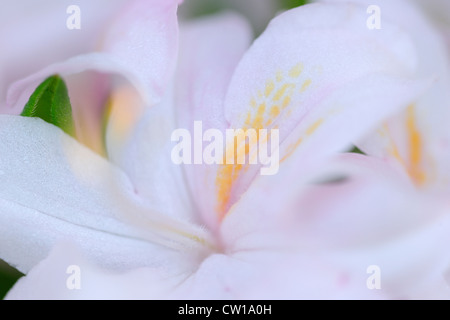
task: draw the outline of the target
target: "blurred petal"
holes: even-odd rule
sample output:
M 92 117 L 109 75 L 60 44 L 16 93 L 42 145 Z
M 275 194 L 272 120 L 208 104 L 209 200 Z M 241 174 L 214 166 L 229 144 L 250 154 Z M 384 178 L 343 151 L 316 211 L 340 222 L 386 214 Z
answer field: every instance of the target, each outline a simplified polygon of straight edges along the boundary
M 140 268 L 124 273 L 118 273 L 106 271 L 91 263 L 82 255 L 76 247 L 70 244 L 64 243 L 55 247 L 48 257 L 31 270 L 26 276 L 19 280 L 5 298 L 9 300 L 37 300 L 58 300 L 75 299 L 80 300 L 95 299 L 157 299 L 162 297 L 180 281 L 181 276 L 168 276 L 163 268 Z M 69 269 L 73 266 L 77 269 Z M 79 278 L 75 279 L 78 274 Z
M 144 111 L 140 100 L 136 99 L 136 94 L 125 89 L 124 93 L 119 93 L 124 97 L 116 96 L 114 100 L 116 112 L 112 114 L 108 125 L 107 138 L 108 154 L 111 160 L 124 170 L 132 182 L 136 195 L 149 207 L 168 216 L 177 217 L 187 221 L 196 221 L 196 215 L 181 166 L 174 163 L 171 158 L 171 150 L 173 146 L 171 142 L 171 134 L 175 128 L 172 92 L 170 88 L 162 102 Z M 126 125 L 129 120 L 131 125 Z M 119 137 L 124 137 L 122 141 Z
M 433 199 L 419 193 L 414 187 L 410 185 L 407 178 L 399 167 L 378 159 L 355 154 L 344 154 L 327 164 L 327 169 L 323 174 L 323 181 L 328 177 L 343 177 L 340 182 L 323 182 L 309 187 L 295 200 L 298 208 L 302 208 L 301 212 L 296 212 L 298 230 L 304 237 L 309 238 L 308 243 L 314 247 L 343 248 L 358 248 L 367 247 L 394 240 L 424 226 L 439 217 L 440 211 L 440 204 Z
M 359 250 L 335 252 L 334 257 L 345 268 L 354 272 L 375 264 L 380 267 L 382 277 L 382 289 L 393 298 L 416 298 L 425 299 L 430 292 L 429 288 L 431 283 L 438 288 L 444 284 L 444 273 L 448 268 L 450 262 L 446 245 L 449 240 L 448 232 L 450 225 L 450 220 L 447 214 L 429 222 L 417 230 L 413 230 L 409 233 L 392 241 L 365 248 Z M 440 298 L 448 297 L 448 293 Z
M 449 53 L 440 33 L 426 17 L 423 13 L 408 1 L 382 1 L 376 3 L 382 10 L 383 21 L 390 21 L 397 24 L 410 35 L 417 53 L 417 68 L 414 76 L 419 79 L 425 77 L 433 77 L 433 83 L 424 95 L 418 96 L 404 112 L 391 119 L 375 130 L 357 145 L 365 152 L 385 159 L 389 158 L 398 162 L 410 176 L 412 181 L 418 185 L 432 185 L 447 186 L 450 178 L 448 165 L 450 158 L 450 137 L 448 129 L 448 119 L 450 119 L 450 109 L 446 101 L 450 101 L 450 66 Z M 369 0 L 356 2 L 360 5 L 368 6 L 373 3 Z M 341 0 L 333 0 L 337 3 Z
M 180 49 L 179 64 L 177 72 L 176 93 L 177 124 L 193 130 L 193 120 L 203 120 L 205 129 L 216 128 L 220 130 L 228 126 L 223 116 L 223 101 L 233 72 L 237 64 L 250 44 L 251 38 L 250 26 L 241 16 L 231 13 L 224 13 L 207 17 L 182 25 L 180 33 Z
M 136 0 L 125 10 L 120 15 L 115 23 L 109 28 L 102 45 L 105 51 L 111 55 L 114 62 L 123 70 L 130 73 L 131 83 L 137 82 L 137 88 L 142 92 L 146 102 L 150 104 L 156 103 L 163 95 L 167 84 L 172 78 L 172 74 L 175 67 L 178 47 L 178 33 L 177 8 L 181 0 Z
M 258 189 L 250 188 L 222 223 L 222 240 L 234 255 L 248 252 L 268 250 L 279 252 L 301 252 L 321 258 L 324 265 L 331 265 L 352 280 L 368 277 L 366 270 L 371 264 L 381 267 L 382 294 L 391 298 L 427 297 L 431 280 L 438 287 L 442 284 L 444 273 L 449 267 L 449 257 L 447 247 L 450 218 L 437 201 L 416 191 L 399 168 L 381 160 L 357 155 L 344 155 L 336 162 L 328 163 L 322 177 L 325 181 L 329 179 L 329 183 L 323 182 L 307 187 L 292 180 L 283 193 L 276 192 L 284 182 L 280 177 L 269 177 L 273 180 L 265 184 L 257 183 Z M 256 199 L 271 199 L 262 203 Z M 363 281 L 360 290 L 367 285 Z M 333 178 L 340 179 L 332 183 Z
M 98 52 L 93 52 L 73 57 L 65 61 L 53 64 L 30 76 L 13 84 L 8 91 L 7 104 L 19 112 L 32 92 L 43 79 L 52 74 L 58 73 L 63 77 L 88 70 L 95 70 L 100 72 L 121 75 L 137 88 L 147 105 L 152 105 L 158 102 L 164 92 L 165 86 L 171 77 L 175 63 L 178 43 L 177 39 L 178 35 L 176 12 L 178 1 L 170 1 L 154 0 L 150 1 L 136 0 L 131 2 L 120 14 L 114 23 L 108 28 Z
M 177 216 L 204 224 L 203 219 L 209 211 L 210 191 L 204 188 L 205 180 L 210 178 L 210 173 L 215 167 L 206 165 L 175 165 L 171 158 L 171 151 L 176 143 L 171 141 L 171 133 L 178 128 L 188 129 L 193 136 L 193 125 L 195 120 L 203 121 L 204 129 L 213 128 L 221 129 L 226 126 L 223 115 L 223 102 L 227 86 L 234 68 L 249 43 L 250 37 L 249 27 L 238 15 L 227 13 L 201 19 L 183 26 L 180 36 L 180 53 L 175 82 L 169 90 L 161 103 L 142 114 L 138 101 L 126 93 L 122 100 L 122 106 L 117 106 L 117 128 L 127 121 L 123 119 L 130 116 L 130 110 L 135 110 L 132 116 L 135 127 L 126 134 L 126 138 L 119 145 L 114 137 L 114 128 L 108 128 L 107 138 L 110 156 L 130 177 L 140 197 L 150 205 L 160 211 L 172 216 Z
M 446 27 L 449 32 L 450 30 L 450 3 L 446 0 L 414 0 L 415 4 L 416 3 L 428 13 L 429 13 L 434 22 L 444 28 Z
M 2 49 L 0 55 L 0 102 L 2 106 L 6 97 L 7 87 L 13 82 L 38 71 L 50 64 L 67 59 L 73 56 L 93 51 L 98 45 L 99 38 L 105 27 L 125 2 L 121 0 L 108 0 L 88 1 L 84 0 L 68 1 L 64 0 L 60 1 L 44 0 L 38 2 L 30 0 L 19 0 L 3 3 L 0 15 L 0 45 Z M 65 10 L 71 5 L 79 5 L 81 13 L 81 29 L 75 30 L 69 30 L 66 26 L 66 20 L 69 16 Z M 1 109 L 2 113 L 6 111 Z
M 379 209 L 392 219 L 391 211 L 399 207 L 391 203 L 391 198 L 403 205 L 415 191 L 408 183 L 407 177 L 399 170 L 377 160 L 366 159 L 357 161 L 358 157 L 352 162 L 354 156 L 345 156 L 345 160 L 321 163 L 325 169 L 303 176 L 291 175 L 295 168 L 295 163 L 289 163 L 289 166 L 282 166 L 278 175 L 256 179 L 252 186 L 233 207 L 222 223 L 221 228 L 222 241 L 229 247 L 232 252 L 257 248 L 267 248 L 294 247 L 300 242 L 291 238 L 312 238 L 307 241 L 300 241 L 302 247 L 322 250 L 362 242 L 361 235 L 367 238 L 367 243 L 377 242 L 379 230 L 370 230 L 372 221 L 380 217 Z M 377 197 L 380 193 L 388 199 L 379 205 L 386 205 L 382 209 L 378 206 L 365 208 L 367 203 Z M 368 223 L 367 228 L 348 231 L 349 227 L 359 223 Z M 366 176 L 371 172 L 370 178 L 360 179 L 355 181 L 353 175 L 360 174 L 361 170 Z M 360 214 L 345 219 L 347 209 Z M 410 216 L 409 223 L 421 222 L 420 218 L 414 219 Z M 290 186 L 282 192 L 277 191 L 283 185 Z M 399 222 L 405 217 L 398 215 Z M 389 233 L 395 235 L 399 230 Z M 262 202 L 257 199 L 269 199 Z M 362 216 L 361 211 L 367 213 Z M 325 228 L 323 232 L 318 229 Z
M 178 127 L 186 128 L 194 135 L 194 121 L 202 121 L 203 132 L 209 129 L 216 129 L 224 132 L 227 125 L 224 115 L 224 102 L 226 93 L 233 71 L 250 44 L 251 38 L 250 26 L 241 16 L 230 13 L 224 13 L 219 15 L 199 19 L 194 23 L 187 24 L 181 29 L 180 60 L 177 76 L 175 106 Z M 214 164 L 192 164 L 183 166 L 192 195 L 202 194 L 201 198 L 193 196 L 202 219 L 209 227 L 213 227 L 216 221 L 211 212 L 215 210 L 215 188 L 205 188 L 205 184 L 210 185 L 215 183 L 215 172 L 218 166 Z
M 219 254 L 212 255 L 203 262 L 199 269 L 191 275 L 184 273 L 170 276 L 163 268 L 141 268 L 123 273 L 115 273 L 101 269 L 88 261 L 74 247 L 65 244 L 57 246 L 45 260 L 31 270 L 29 274 L 21 279 L 7 295 L 6 299 L 184 299 L 299 299 L 355 299 L 382 298 L 379 292 L 370 291 L 365 286 L 364 272 L 361 277 L 350 278 L 343 272 L 319 257 L 307 255 L 270 252 L 248 252 L 231 256 Z M 79 289 L 71 289 L 66 285 L 72 275 L 66 271 L 71 265 L 79 268 Z
M 105 106 L 109 100 L 111 93 L 111 88 L 114 82 L 110 75 L 94 71 L 88 71 L 71 75 L 65 78 L 72 107 L 73 115 L 77 134 L 76 139 L 83 144 L 100 155 L 106 155 L 104 143 L 103 123 L 105 118 Z M 117 90 L 116 88 L 113 93 Z
M 276 251 L 247 251 L 230 256 L 222 255 L 214 255 L 205 260 L 197 271 L 180 285 L 174 293 L 176 299 L 184 299 L 188 297 L 192 299 L 221 299 L 225 300 L 244 299 L 361 299 L 375 299 L 384 297 L 381 293 L 368 290 L 365 285 L 365 274 L 351 278 L 332 264 L 317 256 L 293 251 L 288 252 Z
M 340 172 L 349 177 L 348 181 L 334 186 L 318 186 L 316 190 L 303 196 L 300 203 L 308 212 L 308 221 L 303 220 L 300 232 L 306 237 L 306 241 L 314 247 L 324 248 L 328 247 L 334 251 L 332 255 L 342 265 L 349 269 L 351 273 L 371 265 L 379 266 L 382 273 L 382 291 L 393 298 L 430 298 L 433 285 L 436 289 L 444 285 L 444 274 L 449 267 L 450 257 L 445 244 L 449 241 L 448 229 L 450 225 L 450 216 L 443 203 L 437 199 L 419 191 L 408 182 L 403 172 L 394 164 L 370 157 L 350 154 L 341 156 L 337 163 Z M 445 290 L 439 290 L 440 294 L 436 291 L 434 297 L 446 298 Z M 327 201 L 318 202 L 319 197 Z

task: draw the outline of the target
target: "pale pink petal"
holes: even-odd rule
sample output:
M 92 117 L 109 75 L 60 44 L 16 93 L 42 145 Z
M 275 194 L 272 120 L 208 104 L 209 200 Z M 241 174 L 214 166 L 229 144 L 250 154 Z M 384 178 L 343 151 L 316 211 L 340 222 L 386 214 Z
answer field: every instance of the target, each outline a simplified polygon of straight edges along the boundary
M 0 101 L 3 106 L 5 100 L 7 88 L 11 83 L 38 71 L 50 64 L 67 59 L 73 56 L 93 51 L 98 47 L 100 38 L 106 27 L 126 1 L 120 0 L 105 0 L 93 1 L 79 0 L 75 2 L 43 0 L 38 2 L 30 0 L 17 0 L 3 3 L 0 15 L 0 45 L 2 49 L 0 53 Z M 81 16 L 81 29 L 69 30 L 65 24 L 70 15 L 66 12 L 69 5 L 76 5 L 80 8 Z M 2 107 L 1 112 L 5 112 Z
M 111 99 L 111 89 L 115 79 L 108 74 L 94 71 L 87 71 L 85 72 L 69 75 L 64 79 L 68 88 L 68 92 L 72 108 L 74 122 L 76 129 L 76 136 L 77 140 L 94 151 L 101 155 L 106 155 L 104 141 L 104 136 L 105 108 Z
M 64 77 L 89 70 L 112 74 L 117 74 L 123 77 L 139 91 L 147 105 L 152 105 L 158 102 L 164 93 L 165 86 L 171 78 L 176 59 L 178 40 L 178 31 L 176 13 L 178 1 L 170 1 L 154 0 L 150 1 L 134 0 L 121 12 L 111 25 L 107 27 L 98 51 L 71 57 L 67 60 L 55 63 L 24 79 L 16 82 L 8 90 L 7 104 L 19 113 L 38 84 L 50 75 L 57 73 Z
M 429 297 L 431 287 L 438 290 L 444 285 L 448 286 L 444 278 L 444 272 L 448 269 L 450 261 L 445 243 L 449 242 L 448 229 L 450 225 L 450 221 L 448 213 L 425 224 L 420 228 L 411 230 L 411 232 L 396 239 L 358 250 L 338 251 L 333 257 L 341 265 L 352 273 L 372 265 L 378 266 L 381 271 L 381 287 L 393 298 L 418 298 L 423 299 Z M 448 293 L 442 290 L 440 299 L 448 297 Z
M 450 226 L 450 217 L 444 201 L 419 191 L 410 184 L 406 176 L 396 164 L 365 156 L 348 154 L 341 157 L 339 170 L 348 177 L 348 181 L 332 186 L 318 186 L 316 190 L 303 196 L 300 204 L 309 214 L 307 222 L 302 219 L 301 233 L 305 235 L 308 243 L 317 248 L 329 247 L 334 252 L 333 256 L 342 264 L 354 271 L 372 265 L 380 266 L 381 272 L 381 282 L 383 290 L 393 298 L 444 298 L 449 295 L 442 288 L 445 284 L 444 273 L 449 269 L 450 257 L 445 244 L 449 241 L 448 230 Z M 319 203 L 318 198 L 327 199 Z M 432 296 L 433 287 L 436 290 Z
M 189 130 L 194 143 L 199 143 L 203 136 L 199 138 L 194 130 L 194 121 L 202 121 L 202 134 L 209 129 L 215 129 L 223 132 L 227 125 L 224 115 L 224 102 L 227 89 L 235 67 L 250 44 L 251 36 L 250 26 L 241 16 L 230 13 L 223 14 L 199 19 L 194 23 L 186 24 L 181 32 L 180 61 L 177 76 L 175 103 L 177 122 L 178 128 L 185 128 Z M 217 164 L 205 164 L 201 158 L 202 164 L 184 165 L 185 174 L 197 208 L 204 223 L 213 228 L 215 220 L 210 213 L 215 210 L 215 188 L 204 188 L 214 183 Z M 201 146 L 206 147 L 207 142 L 203 142 Z
M 77 247 L 69 243 L 61 243 L 54 248 L 48 257 L 37 265 L 24 277 L 19 280 L 6 296 L 7 300 L 65 300 L 70 299 L 75 300 L 102 299 L 161 299 L 181 281 L 182 277 L 178 275 L 170 275 L 162 268 L 141 268 L 123 273 L 112 272 L 101 268 L 90 261 L 81 253 Z
M 252 299 L 354 299 L 383 298 L 382 293 L 368 290 L 365 286 L 364 276 L 351 278 L 337 268 L 318 257 L 302 254 L 292 254 L 269 252 L 250 252 L 233 256 L 218 254 L 208 257 L 194 273 L 169 274 L 164 268 L 141 268 L 122 273 L 108 271 L 91 263 L 73 245 L 61 244 L 51 251 L 50 256 L 33 268 L 28 275 L 19 280 L 5 299 L 168 299 L 205 299 L 209 300 Z
M 355 154 L 344 154 L 332 163 L 328 163 L 322 177 L 295 200 L 298 208 L 297 218 L 300 233 L 311 240 L 307 242 L 314 247 L 320 248 L 324 246 L 335 248 L 373 246 L 405 235 L 437 219 L 442 213 L 441 204 L 434 199 L 420 193 L 410 184 L 406 175 L 394 164 L 374 158 Z M 340 178 L 342 180 L 327 182 L 326 179 Z
M 449 179 L 448 172 L 448 165 L 450 157 L 450 138 L 448 128 L 448 120 L 450 116 L 450 62 L 448 49 L 439 31 L 428 18 L 409 1 L 378 1 L 376 5 L 380 6 L 383 23 L 392 22 L 397 24 L 410 35 L 417 53 L 417 68 L 414 76 L 418 78 L 424 77 L 433 77 L 432 85 L 425 94 L 417 97 L 404 112 L 387 121 L 357 144 L 365 152 L 385 159 L 390 158 L 401 164 L 410 176 L 413 183 L 422 186 L 436 186 L 447 188 Z M 367 7 L 373 2 L 369 0 L 356 2 L 360 5 Z M 445 12 L 444 7 L 441 12 Z M 338 0 L 334 2 L 343 2 Z
M 326 170 L 309 186 L 279 177 L 273 177 L 271 182 L 263 184 L 263 180 L 257 180 L 222 222 L 222 243 L 232 255 L 265 250 L 295 252 L 299 251 L 319 257 L 325 265 L 332 265 L 349 279 L 369 277 L 365 270 L 373 264 L 381 268 L 382 294 L 390 298 L 428 297 L 431 281 L 437 286 L 442 285 L 444 273 L 449 267 L 450 257 L 445 245 L 448 241 L 449 216 L 443 209 L 442 204 L 417 191 L 409 182 L 407 176 L 393 164 L 373 158 L 357 155 L 343 155 L 337 163 L 326 164 Z M 290 187 L 281 192 L 276 192 L 283 183 L 289 183 Z M 257 199 L 271 199 L 262 202 Z
M 219 299 L 223 300 L 248 299 L 266 300 L 291 299 L 379 299 L 384 297 L 382 292 L 367 290 L 364 271 L 359 275 L 349 275 L 342 269 L 317 255 L 295 251 L 254 250 L 234 254 L 230 256 L 217 254 L 206 259 L 195 273 L 181 284 L 174 292 L 174 299 Z
M 132 182 L 136 195 L 145 203 L 152 208 L 168 216 L 177 217 L 190 221 L 196 221 L 196 213 L 192 203 L 193 199 L 187 187 L 182 167 L 174 163 L 171 158 L 171 150 L 173 146 L 171 142 L 171 135 L 175 127 L 175 119 L 171 94 L 171 88 L 162 102 L 143 112 L 140 101 L 133 98 L 133 93 L 125 90 L 123 99 L 117 96 L 116 100 L 118 104 L 116 111 L 112 116 L 107 128 L 107 139 L 108 155 L 110 159 L 124 170 Z M 132 105 L 135 100 L 136 105 Z
M 225 114 L 231 128 L 280 129 L 280 144 L 279 160 L 283 166 L 283 162 L 296 161 L 297 168 L 292 175 L 311 172 L 311 167 L 327 155 L 349 147 L 350 143 L 372 128 L 387 116 L 404 107 L 425 89 L 427 84 L 423 82 L 410 82 L 406 80 L 415 68 L 415 52 L 408 36 L 396 26 L 386 22 L 380 32 L 370 32 L 366 27 L 366 11 L 355 5 L 314 4 L 291 10 L 275 18 L 261 37 L 257 39 L 241 61 L 232 79 L 225 103 Z M 217 171 L 216 179 L 217 203 L 216 212 L 220 220 L 249 187 L 262 166 L 257 165 L 244 167 L 225 165 Z
M 180 55 L 174 82 L 161 103 L 142 114 L 140 103 L 132 92 L 125 89 L 123 97 L 117 104 L 122 104 L 122 112 L 118 110 L 112 127 L 108 129 L 107 138 L 109 157 L 129 174 L 139 196 L 151 206 L 171 216 L 176 216 L 195 221 L 203 225 L 210 211 L 213 191 L 205 188 L 205 183 L 215 166 L 199 165 L 176 165 L 171 158 L 171 153 L 177 142 L 171 142 L 172 131 L 179 128 L 189 129 L 194 142 L 193 124 L 195 120 L 203 121 L 204 130 L 211 128 L 223 129 L 226 125 L 223 114 L 223 102 L 227 86 L 234 68 L 249 43 L 250 37 L 249 26 L 238 15 L 227 13 L 220 15 L 204 18 L 183 26 L 180 36 Z M 125 138 L 119 144 L 113 136 L 122 127 L 127 128 Z M 129 117 L 133 119 L 130 126 L 126 124 Z M 129 110 L 134 110 L 131 116 Z

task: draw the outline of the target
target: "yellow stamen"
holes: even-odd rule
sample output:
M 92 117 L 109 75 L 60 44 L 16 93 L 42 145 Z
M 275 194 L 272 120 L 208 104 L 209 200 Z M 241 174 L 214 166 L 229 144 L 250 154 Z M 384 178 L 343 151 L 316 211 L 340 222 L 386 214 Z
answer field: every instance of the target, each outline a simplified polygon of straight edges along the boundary
M 265 92 L 265 96 L 266 98 L 269 97 L 273 90 L 274 90 L 275 86 L 274 82 L 271 80 L 269 80 L 266 84 Z
M 426 178 L 425 172 L 424 172 L 422 167 L 423 153 L 423 147 L 422 138 L 418 128 L 416 122 L 414 111 L 414 106 L 409 106 L 407 110 L 406 128 L 407 128 L 409 147 L 409 165 L 408 172 L 411 177 L 416 183 L 420 185 L 424 183 Z

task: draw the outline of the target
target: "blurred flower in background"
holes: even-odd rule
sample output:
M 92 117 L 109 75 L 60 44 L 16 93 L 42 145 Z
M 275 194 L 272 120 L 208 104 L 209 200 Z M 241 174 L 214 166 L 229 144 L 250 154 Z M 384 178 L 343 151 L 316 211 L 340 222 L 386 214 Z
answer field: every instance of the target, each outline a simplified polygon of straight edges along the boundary
M 445 249 L 449 239 L 448 190 L 448 135 L 445 124 L 448 117 L 449 55 L 442 36 L 433 19 L 406 1 L 380 1 L 382 27 L 372 31 L 367 25 L 369 1 L 325 1 L 280 13 L 289 7 L 303 4 L 289 1 L 187 1 L 181 5 L 179 34 L 176 12 L 178 1 L 153 1 L 114 2 L 78 3 L 87 25 L 71 34 L 53 18 L 73 3 L 47 3 L 47 19 L 31 10 L 29 16 L 13 5 L 2 11 L 11 29 L 0 38 L 8 48 L 0 57 L 0 66 L 5 71 L 0 79 L 0 110 L 13 116 L 0 115 L 0 238 L 0 256 L 27 274 L 10 292 L 8 298 L 201 298 L 205 299 L 256 298 L 448 298 L 449 292 L 447 276 L 450 256 Z M 193 121 L 202 120 L 205 128 L 224 132 L 226 128 L 274 128 L 280 131 L 280 170 L 275 176 L 258 176 L 258 167 L 224 164 L 178 166 L 171 162 L 171 132 L 180 126 L 194 132 Z M 39 83 L 58 73 L 67 84 L 76 127 L 76 141 L 51 124 L 18 116 L 27 102 L 39 100 Z M 70 272 L 82 269 L 82 288 L 77 287 Z M 364 154 L 346 153 L 355 143 Z M 252 28 L 241 16 L 228 12 L 229 8 L 247 16 Z M 250 46 L 252 30 L 258 37 Z M 29 32 L 30 21 L 35 21 L 36 28 Z
M 238 12 L 247 18 L 253 29 L 256 35 L 258 35 L 264 30 L 271 19 L 278 13 L 291 8 L 297 7 L 306 3 L 308 1 L 302 0 L 250 0 L 246 1 L 232 0 L 192 0 L 180 7 L 179 15 L 182 20 L 187 20 L 202 16 L 227 10 L 232 10 Z
M 428 14 L 432 21 L 444 30 L 448 33 L 450 29 L 450 2 L 443 0 L 415 0 L 414 2 L 420 6 L 424 11 L 424 12 Z

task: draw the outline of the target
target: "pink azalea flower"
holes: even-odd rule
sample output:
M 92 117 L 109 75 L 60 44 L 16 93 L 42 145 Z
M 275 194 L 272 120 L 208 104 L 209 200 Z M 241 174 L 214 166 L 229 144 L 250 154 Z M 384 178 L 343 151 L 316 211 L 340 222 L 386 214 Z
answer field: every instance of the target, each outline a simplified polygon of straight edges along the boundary
M 248 26 L 238 15 L 226 14 L 197 21 L 181 27 L 179 52 L 175 1 L 133 1 L 108 28 L 100 51 L 78 55 L 51 65 L 13 84 L 8 90 L 8 106 L 19 111 L 38 84 L 50 74 L 90 76 L 88 70 L 104 76 L 112 112 L 106 132 L 106 157 L 102 157 L 55 127 L 38 119 L 0 115 L 0 256 L 26 274 L 11 291 L 7 298 L 198 298 L 217 299 L 240 298 L 351 298 L 377 297 L 381 293 L 366 288 L 367 265 L 357 270 L 361 263 L 342 264 L 344 255 L 333 245 L 354 228 L 351 224 L 337 224 L 336 238 L 303 232 L 310 219 L 308 206 L 300 203 L 311 181 L 322 174 L 326 161 L 396 112 L 413 101 L 429 86 L 429 81 L 414 76 L 417 66 L 416 51 L 410 37 L 396 25 L 386 21 L 381 32 L 372 32 L 366 28 L 367 13 L 364 7 L 351 4 L 314 4 L 287 11 L 273 20 L 263 34 L 248 48 L 251 37 Z M 204 128 L 278 128 L 280 133 L 280 170 L 275 176 L 258 175 L 260 166 L 218 165 L 176 165 L 171 160 L 171 132 L 180 127 L 191 130 L 195 120 L 203 121 Z M 67 288 L 67 267 L 78 265 L 83 274 L 81 291 Z M 316 201 L 328 202 L 325 191 Z M 69 82 L 69 92 L 81 92 Z M 335 219 L 325 219 L 325 229 Z M 322 218 L 328 211 L 317 213 Z M 79 107 L 74 103 L 75 114 Z

